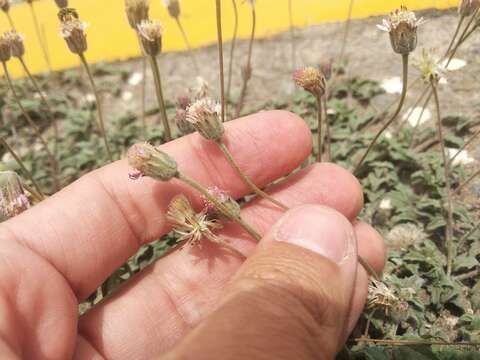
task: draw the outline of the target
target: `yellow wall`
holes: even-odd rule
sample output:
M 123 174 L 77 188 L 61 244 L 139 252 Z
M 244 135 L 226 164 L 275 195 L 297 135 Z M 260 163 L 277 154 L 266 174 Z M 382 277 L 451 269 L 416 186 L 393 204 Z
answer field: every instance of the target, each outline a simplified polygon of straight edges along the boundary
M 139 54 L 137 41 L 132 30 L 128 27 L 124 13 L 124 0 L 70 0 L 70 6 L 77 9 L 82 20 L 90 24 L 87 30 L 89 49 L 86 55 L 90 62 L 125 59 L 135 56 Z M 192 43 L 196 47 L 215 43 L 214 0 L 182 0 L 182 20 Z M 57 10 L 53 0 L 40 0 L 33 3 L 46 36 L 52 65 L 54 69 L 63 69 L 78 65 L 78 59 L 68 51 L 63 39 L 58 35 L 58 20 L 56 16 Z M 346 18 L 349 0 L 293 0 L 295 25 L 300 27 L 328 21 L 342 20 Z M 12 6 L 10 13 L 18 31 L 26 34 L 26 61 L 33 72 L 39 72 L 47 69 L 36 37 L 29 7 L 26 3 Z M 355 0 L 354 17 L 363 17 L 384 14 L 403 4 L 413 9 L 428 8 L 445 8 L 457 5 L 458 0 Z M 288 29 L 288 11 L 287 0 L 257 0 L 258 20 L 258 36 L 262 37 L 271 35 Z M 164 51 L 184 50 L 184 45 L 176 25 L 168 15 L 160 0 L 151 0 L 150 17 L 160 19 L 163 23 L 166 30 L 164 38 Z M 240 10 L 240 35 L 245 38 L 249 32 L 249 9 L 246 0 L 237 0 Z M 226 40 L 230 38 L 233 15 L 230 0 L 223 0 L 224 11 L 224 31 Z M 3 12 L 0 16 L 0 31 L 8 31 L 8 22 Z M 22 73 L 14 60 L 8 64 L 16 77 Z

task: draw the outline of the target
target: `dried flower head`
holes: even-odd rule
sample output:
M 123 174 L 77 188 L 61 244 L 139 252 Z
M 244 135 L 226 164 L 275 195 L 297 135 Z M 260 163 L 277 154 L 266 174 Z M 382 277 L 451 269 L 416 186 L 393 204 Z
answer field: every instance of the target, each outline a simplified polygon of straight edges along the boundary
M 326 81 L 325 77 L 320 70 L 312 67 L 305 67 L 294 72 L 293 79 L 296 85 L 302 88 L 317 97 L 322 97 L 326 92 Z
M 56 5 L 61 9 L 69 7 L 68 6 L 68 0 L 55 0 Z
M 11 56 L 11 44 L 9 40 L 5 37 L 4 33 L 0 38 L 0 61 L 4 63 L 10 60 Z
M 215 186 L 208 188 L 208 193 L 213 197 L 228 210 L 231 215 L 232 213 L 235 217 L 239 217 L 240 215 L 241 208 L 237 201 L 236 201 L 229 195 L 227 191 L 221 189 Z M 218 210 L 215 206 L 211 201 L 204 197 L 203 199 L 204 203 L 204 210 L 207 214 L 216 215 L 214 216 L 224 217 L 224 214 Z
M 210 90 L 210 86 L 208 82 L 202 77 L 201 76 L 197 76 L 195 82 L 195 86 L 190 89 L 192 95 L 195 100 L 199 100 L 209 96 Z
M 417 19 L 415 13 L 408 10 L 404 5 L 391 13 L 388 19 L 384 19 L 382 25 L 376 25 L 381 30 L 389 33 L 393 50 L 397 53 L 404 55 L 408 54 L 414 51 L 417 45 L 417 28 L 424 22 L 423 18 Z
M 11 171 L 0 172 L 0 212 L 3 218 L 11 218 L 21 213 L 30 207 L 30 203 L 27 196 L 26 196 L 20 180 L 17 174 Z
M 25 36 L 13 30 L 5 33 L 4 36 L 10 43 L 11 49 L 11 54 L 13 57 L 22 58 L 25 52 L 24 42 Z
M 125 8 L 128 21 L 132 29 L 137 30 L 142 21 L 148 20 L 149 16 L 149 0 L 125 0 Z
M 372 279 L 369 285 L 369 289 L 367 303 L 369 308 L 382 307 L 387 311 L 390 308 L 395 305 L 398 300 L 394 293 L 384 282 Z
M 131 174 L 131 178 L 135 179 L 141 176 L 148 176 L 161 181 L 168 181 L 178 174 L 177 164 L 173 158 L 164 152 L 153 146 L 147 143 L 134 144 L 128 151 L 127 156 L 129 164 L 138 172 Z
M 77 10 L 73 8 L 61 8 L 58 13 L 57 16 L 61 23 L 65 22 L 79 19 L 79 16 Z
M 222 228 L 221 223 L 217 220 L 210 220 L 205 212 L 195 213 L 188 199 L 183 195 L 178 195 L 170 202 L 167 213 L 167 219 L 174 227 L 174 231 L 181 236 L 178 240 L 178 242 L 186 241 L 192 247 L 199 245 L 204 237 L 209 240 L 216 243 L 221 243 L 221 240 L 215 235 L 213 231 Z
M 460 0 L 459 6 L 458 7 L 458 11 L 461 16 L 468 17 L 474 14 L 475 10 L 476 12 L 480 7 L 480 0 Z
M 10 1 L 8 0 L 0 0 L 0 6 L 1 10 L 5 12 L 6 14 L 9 11 L 10 7 Z
M 203 137 L 209 140 L 220 140 L 224 133 L 224 127 L 221 118 L 221 105 L 212 100 L 205 97 L 204 99 L 198 100 L 187 109 L 187 119 Z
M 178 18 L 179 17 L 181 12 L 180 5 L 180 0 L 164 0 L 163 2 L 165 7 L 166 7 L 171 17 L 176 18 Z
M 61 29 L 60 34 L 65 40 L 71 52 L 75 54 L 83 54 L 87 49 L 87 44 L 86 35 L 84 32 L 87 27 L 87 24 L 77 19 L 73 19 L 65 21 L 61 24 Z
M 142 46 L 145 53 L 152 56 L 156 56 L 160 52 L 162 48 L 162 41 L 163 27 L 159 21 L 151 20 L 143 20 L 138 27 L 138 31 L 142 42 Z
M 438 81 L 446 73 L 445 68 L 443 67 L 441 59 L 438 55 L 435 49 L 423 49 L 421 58 L 414 62 L 413 66 L 420 72 L 424 80 L 428 82 L 432 80 Z
M 413 246 L 418 245 L 422 243 L 426 240 L 427 236 L 425 232 L 418 225 L 411 223 L 404 223 L 396 226 L 392 228 L 386 237 L 386 244 L 388 249 L 395 250 L 405 250 Z
M 186 135 L 191 133 L 195 131 L 194 127 L 192 125 L 187 119 L 187 111 L 182 108 L 177 108 L 176 111 L 175 122 L 178 128 L 183 135 Z

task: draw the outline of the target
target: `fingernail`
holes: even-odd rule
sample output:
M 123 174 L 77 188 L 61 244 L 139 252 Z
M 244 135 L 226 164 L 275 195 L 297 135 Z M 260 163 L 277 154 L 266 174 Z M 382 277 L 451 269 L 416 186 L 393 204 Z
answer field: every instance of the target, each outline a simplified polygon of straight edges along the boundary
M 355 249 L 355 237 L 352 226 L 346 218 L 335 210 L 326 207 L 315 205 L 308 205 L 293 209 L 286 213 L 282 219 L 276 224 L 272 232 L 273 238 L 276 241 L 286 242 L 307 249 L 325 257 L 338 264 L 344 261 L 349 255 L 354 253 Z

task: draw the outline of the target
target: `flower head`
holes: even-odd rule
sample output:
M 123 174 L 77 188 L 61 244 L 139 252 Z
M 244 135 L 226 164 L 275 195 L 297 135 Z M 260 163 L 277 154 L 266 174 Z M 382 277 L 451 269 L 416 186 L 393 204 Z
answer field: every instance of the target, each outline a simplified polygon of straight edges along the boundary
M 166 7 L 171 17 L 176 18 L 178 18 L 180 15 L 181 11 L 180 4 L 180 0 L 164 0 L 163 2 L 165 7 Z
M 4 36 L 10 43 L 11 49 L 11 54 L 13 57 L 22 58 L 25 52 L 24 42 L 25 36 L 13 30 L 5 33 Z
M 381 30 L 389 33 L 393 50 L 397 53 L 402 54 L 408 54 L 414 51 L 417 45 L 417 27 L 424 23 L 424 18 L 417 19 L 415 13 L 408 10 L 405 6 L 401 6 L 400 8 L 390 13 L 389 19 L 384 19 L 382 25 L 376 25 Z
M 77 10 L 73 8 L 60 8 L 60 9 L 57 15 L 57 16 L 61 23 L 73 20 L 78 20 L 79 18 L 79 16 Z
M 125 0 L 125 8 L 128 21 L 132 29 L 137 30 L 142 21 L 148 20 L 149 4 L 149 0 Z
M 167 213 L 167 219 L 174 227 L 175 232 L 180 235 L 178 242 L 186 241 L 192 247 L 200 244 L 203 237 L 215 243 L 220 243 L 221 241 L 217 235 L 212 231 L 222 228 L 221 223 L 217 220 L 210 220 L 205 212 L 195 213 L 188 199 L 183 195 L 178 195 L 170 202 Z
M 296 85 L 302 88 L 317 97 L 322 97 L 326 92 L 326 81 L 325 77 L 320 70 L 312 67 L 305 67 L 294 72 L 293 79 Z
M 239 217 L 241 208 L 237 201 L 236 201 L 229 195 L 227 191 L 221 189 L 215 186 L 208 188 L 209 194 L 213 197 L 222 205 L 228 210 L 230 214 L 236 216 L 234 217 Z M 215 206 L 211 201 L 204 197 L 203 199 L 204 203 L 204 210 L 207 214 L 211 214 L 217 216 L 224 217 L 225 215 L 215 207 Z
M 143 20 L 137 28 L 141 39 L 143 48 L 145 53 L 152 56 L 156 56 L 161 50 L 162 46 L 162 41 L 163 27 L 159 21 L 151 20 Z
M 6 13 L 9 11 L 10 7 L 10 1 L 8 0 L 0 0 L 0 9 Z
M 468 17 L 472 15 L 476 11 L 480 8 L 480 0 L 460 0 L 459 6 L 458 7 L 458 11 L 461 16 Z
M 175 122 L 180 131 L 183 135 L 186 135 L 191 133 L 195 131 L 194 127 L 192 125 L 187 119 L 187 111 L 182 108 L 177 108 L 176 111 Z
M 187 108 L 187 121 L 191 123 L 196 130 L 205 138 L 209 140 L 220 140 L 224 132 L 224 127 L 220 117 L 221 113 L 221 106 L 217 103 L 210 99 L 204 98 L 205 99 L 198 100 Z
M 368 292 L 368 296 L 367 303 L 369 308 L 382 307 L 387 310 L 393 306 L 398 302 L 398 298 L 394 293 L 384 282 L 372 279 L 369 285 Z
M 4 33 L 0 38 L 0 62 L 4 63 L 10 60 L 11 56 L 11 44 L 9 40 L 5 37 Z
M 442 60 L 437 54 L 436 49 L 423 49 L 422 53 L 422 57 L 416 61 L 413 65 L 421 74 L 424 80 L 428 82 L 432 80 L 438 80 L 445 75 L 445 69 L 442 65 Z
M 63 8 L 67 8 L 68 6 L 68 0 L 55 0 L 56 5 L 61 9 Z
M 10 218 L 15 216 L 30 208 L 30 203 L 25 193 L 18 176 L 15 172 L 9 171 L 0 172 L 0 213 L 3 218 Z
M 71 52 L 75 54 L 83 54 L 87 49 L 87 44 L 86 35 L 84 32 L 88 25 L 84 22 L 77 19 L 73 19 L 65 21 L 61 24 L 61 29 L 60 34 L 65 40 Z
M 129 176 L 135 179 L 145 175 L 161 181 L 168 181 L 178 174 L 177 164 L 173 158 L 157 148 L 147 143 L 139 143 L 132 146 L 128 151 L 127 156 L 129 164 L 137 171 Z

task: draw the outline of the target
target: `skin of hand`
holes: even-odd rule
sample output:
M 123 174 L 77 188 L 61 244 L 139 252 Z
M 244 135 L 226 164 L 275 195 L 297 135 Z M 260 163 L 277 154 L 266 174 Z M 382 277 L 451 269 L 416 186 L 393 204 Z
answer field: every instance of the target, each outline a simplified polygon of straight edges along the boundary
M 84 316 L 78 318 L 78 305 L 144 244 L 155 240 L 171 230 L 164 215 L 170 200 L 179 193 L 185 193 L 197 209 L 202 209 L 202 200 L 196 192 L 176 181 L 162 183 L 148 178 L 132 181 L 128 179 L 129 166 L 123 159 L 92 172 L 26 212 L 0 225 L 0 358 L 9 359 L 332 359 L 344 343 L 362 311 L 367 293 L 368 275 L 357 263 L 357 252 L 379 273 L 384 265 L 383 241 L 375 229 L 355 219 L 363 206 L 362 191 L 358 182 L 350 173 L 335 165 L 326 163 L 310 165 L 269 189 L 269 193 L 292 208 L 287 213 L 263 199 L 256 200 L 242 208 L 242 217 L 265 235 L 258 245 L 235 224 L 227 224 L 220 234 L 249 258 L 245 261 L 205 241 L 201 247 L 176 251 L 145 269 Z M 257 114 L 227 123 L 225 140 L 241 167 L 261 187 L 295 170 L 309 157 L 312 144 L 310 131 L 302 119 L 290 113 L 275 111 Z M 237 199 L 249 193 L 216 146 L 193 134 L 163 145 L 162 149 L 177 159 L 181 171 L 207 186 L 220 186 Z

